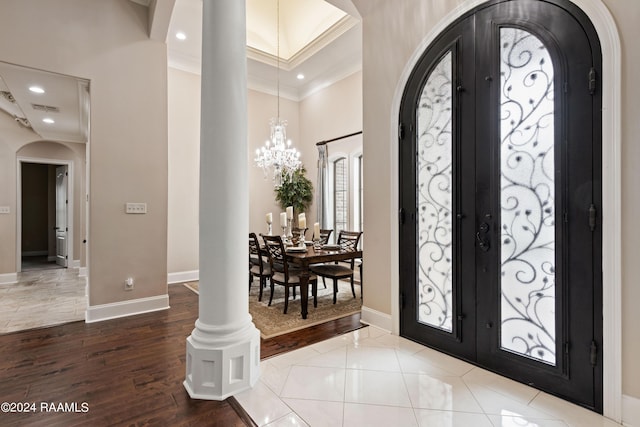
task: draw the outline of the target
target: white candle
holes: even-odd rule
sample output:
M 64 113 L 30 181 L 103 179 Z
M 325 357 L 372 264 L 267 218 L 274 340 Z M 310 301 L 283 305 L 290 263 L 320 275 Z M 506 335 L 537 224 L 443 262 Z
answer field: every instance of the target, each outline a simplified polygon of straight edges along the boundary
M 286 209 L 286 217 L 289 219 L 293 219 L 293 206 L 288 206 Z
M 304 229 L 306 228 L 306 218 L 302 217 L 304 218 L 299 218 L 298 222 L 299 228 Z
M 319 239 L 320 237 L 320 226 L 318 222 L 317 222 L 315 223 L 314 224 L 314 229 L 313 234 L 315 239 Z
M 305 214 L 303 213 L 302 213 L 298 215 L 298 222 L 300 225 L 300 221 L 305 220 L 306 220 Z M 298 226 L 301 228 L 302 228 L 302 226 Z
M 266 222 L 269 224 L 271 224 L 273 219 L 272 213 L 270 212 L 266 214 Z
M 281 227 L 286 227 L 287 225 L 287 216 L 286 212 L 282 212 L 280 215 L 280 221 Z

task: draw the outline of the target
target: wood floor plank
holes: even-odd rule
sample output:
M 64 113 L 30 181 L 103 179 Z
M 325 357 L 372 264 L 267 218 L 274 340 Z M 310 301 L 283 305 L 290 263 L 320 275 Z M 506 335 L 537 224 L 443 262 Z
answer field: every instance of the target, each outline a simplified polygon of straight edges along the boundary
M 172 285 L 169 289 L 171 308 L 164 311 L 90 324 L 76 322 L 63 325 L 0 335 L 0 400 L 10 402 L 34 402 L 38 407 L 36 413 L 0 413 L 0 426 L 84 426 L 92 424 L 98 426 L 196 426 L 205 425 L 229 427 L 252 425 L 251 419 L 237 412 L 242 410 L 233 398 L 222 402 L 191 399 L 183 386 L 185 374 L 186 338 L 193 330 L 198 311 L 197 295 L 182 286 Z M 261 342 L 262 359 L 326 339 L 360 327 L 359 314 Z M 81 412 L 66 413 L 40 410 L 41 402 L 76 404 Z M 88 404 L 88 412 L 82 412 L 82 402 Z

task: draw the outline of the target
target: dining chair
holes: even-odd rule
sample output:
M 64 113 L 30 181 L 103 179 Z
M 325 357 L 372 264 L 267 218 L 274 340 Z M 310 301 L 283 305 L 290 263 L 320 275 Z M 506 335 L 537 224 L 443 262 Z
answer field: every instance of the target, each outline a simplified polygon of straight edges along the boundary
M 249 233 L 249 257 L 250 261 L 249 270 L 249 290 L 250 288 L 254 277 L 259 277 L 259 292 L 258 301 L 262 301 L 263 289 L 265 287 L 267 279 L 271 277 L 271 268 L 269 262 L 264 260 L 261 250 L 257 235 L 254 233 Z
M 274 284 L 282 285 L 285 289 L 284 315 L 288 311 L 289 292 L 290 287 L 294 290 L 294 299 L 295 297 L 295 288 L 300 286 L 300 275 L 301 271 L 299 269 L 291 268 L 286 257 L 285 247 L 280 236 L 273 236 L 261 235 L 264 241 L 268 253 L 271 270 L 271 283 L 270 288 L 271 292 L 268 306 L 270 306 L 273 300 Z M 317 275 L 310 274 L 308 281 L 311 286 L 314 303 L 314 307 L 317 307 Z
M 331 278 L 333 281 L 333 303 L 336 304 L 338 288 L 337 280 L 349 278 L 354 299 L 356 297 L 354 283 L 354 275 L 355 259 L 351 259 L 345 263 L 337 263 L 314 264 L 309 267 L 311 272 L 324 278 Z M 340 230 L 337 243 L 343 250 L 350 251 L 357 251 L 362 232 Z
M 330 237 L 333 231 L 333 229 L 320 229 L 319 237 L 319 242 L 321 245 L 328 244 L 329 240 Z M 312 239 L 316 238 L 315 234 Z

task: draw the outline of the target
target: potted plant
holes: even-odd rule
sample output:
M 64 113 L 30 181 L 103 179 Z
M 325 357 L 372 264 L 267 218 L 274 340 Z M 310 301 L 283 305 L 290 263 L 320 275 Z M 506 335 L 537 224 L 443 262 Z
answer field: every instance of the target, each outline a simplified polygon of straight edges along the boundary
M 305 212 L 313 200 L 313 186 L 311 182 L 305 175 L 306 169 L 302 166 L 294 172 L 290 178 L 288 174 L 283 173 L 282 186 L 275 188 L 276 200 L 284 211 L 288 206 L 293 206 L 295 212 L 300 213 Z

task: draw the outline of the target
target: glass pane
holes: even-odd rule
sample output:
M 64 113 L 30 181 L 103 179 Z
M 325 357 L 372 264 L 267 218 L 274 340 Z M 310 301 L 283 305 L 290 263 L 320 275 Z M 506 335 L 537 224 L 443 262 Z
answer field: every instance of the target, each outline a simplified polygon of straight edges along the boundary
M 452 227 L 451 216 L 453 195 L 452 188 L 452 53 L 447 52 L 430 74 L 422 92 L 417 110 L 418 153 L 417 160 L 418 236 L 419 255 L 418 290 L 418 322 L 452 332 Z
M 501 53 L 501 239 L 501 345 L 503 349 L 550 364 L 555 365 L 555 244 L 554 173 L 554 72 L 549 52 L 538 38 L 523 30 L 503 27 L 500 31 Z
M 348 198 L 347 187 L 348 183 L 347 170 L 347 162 L 345 158 L 342 158 L 334 162 L 334 219 L 335 217 L 334 225 L 336 238 L 341 230 L 347 230 L 348 216 Z

